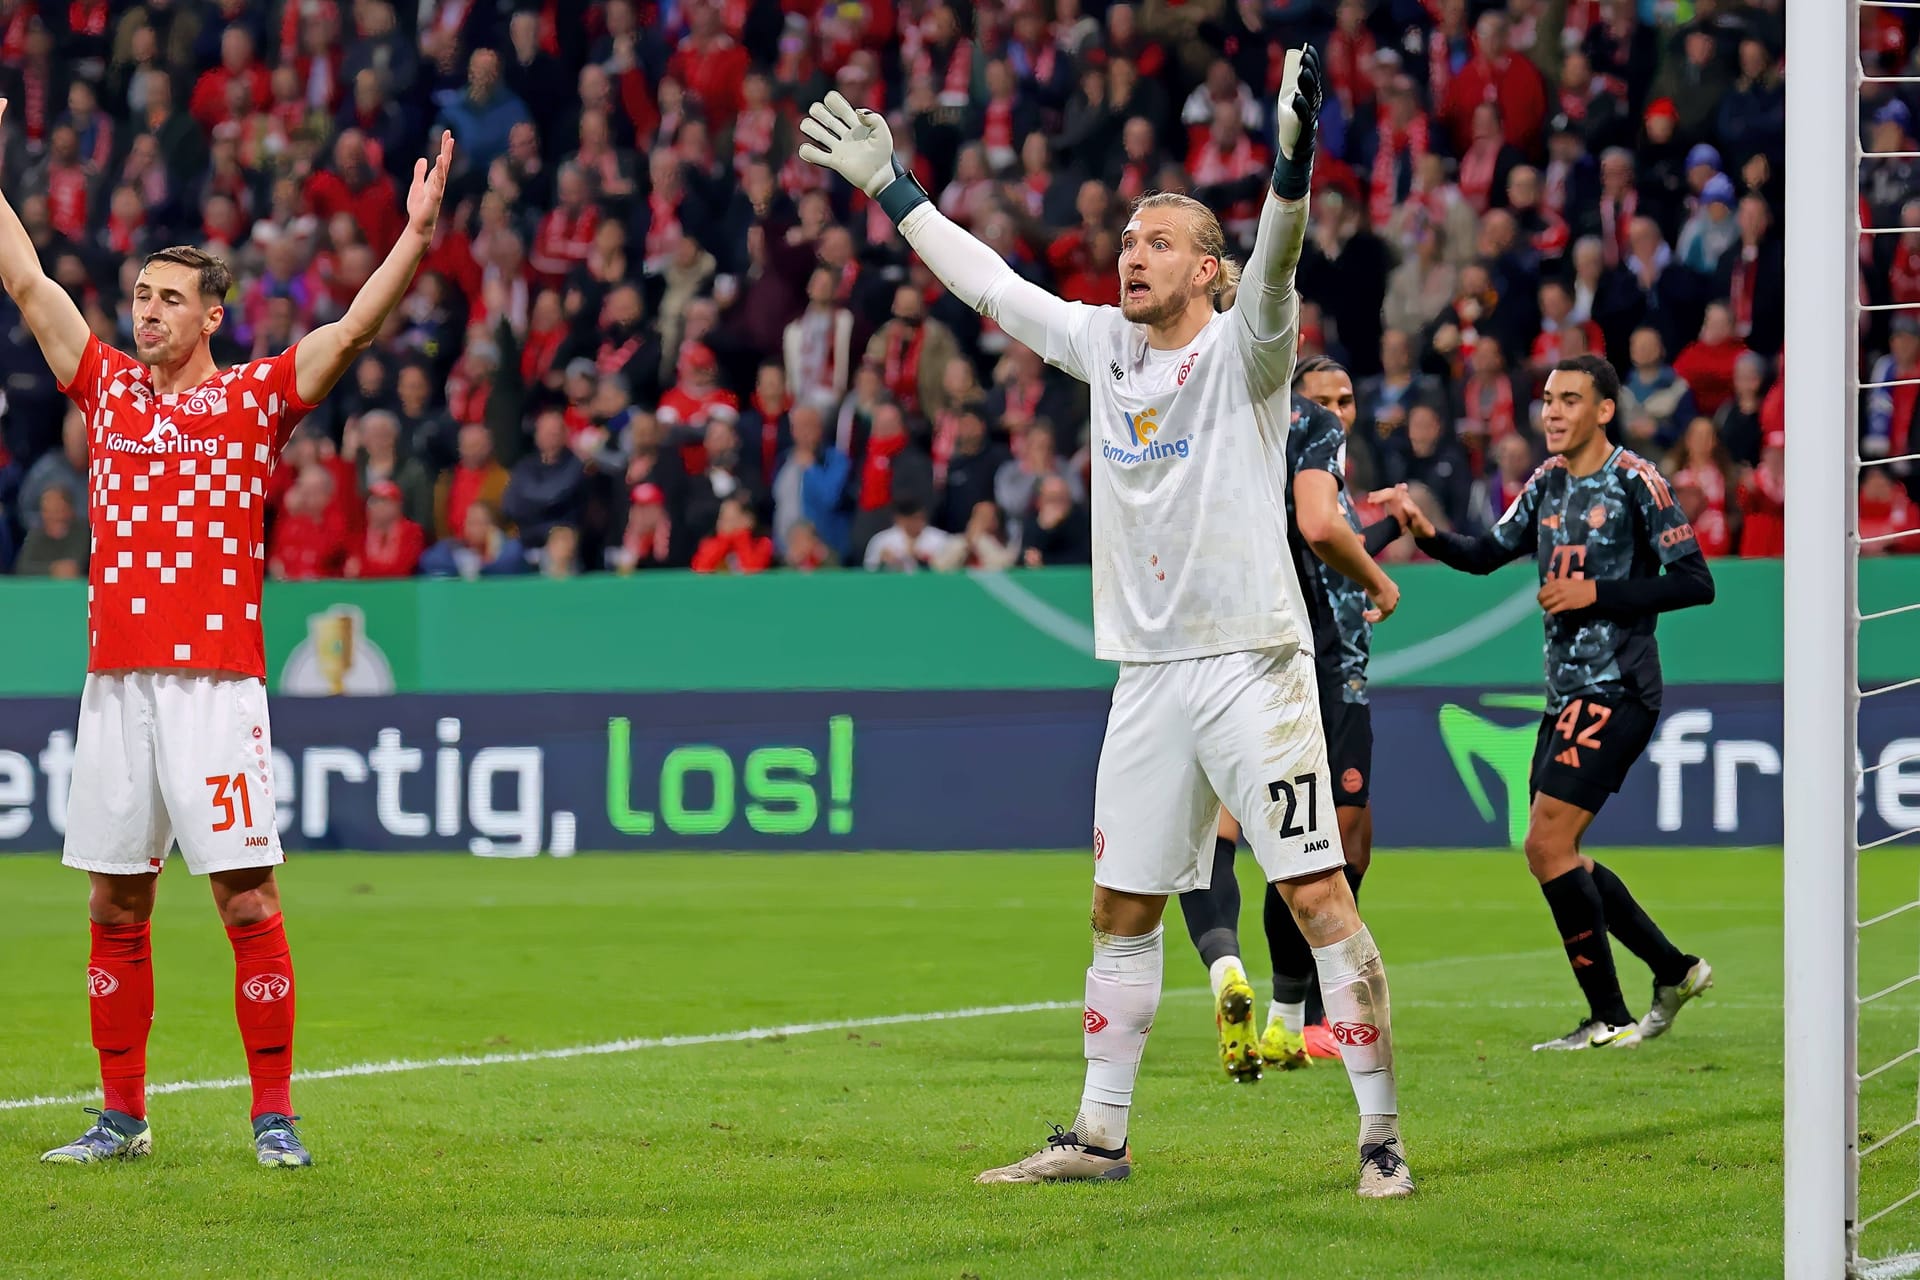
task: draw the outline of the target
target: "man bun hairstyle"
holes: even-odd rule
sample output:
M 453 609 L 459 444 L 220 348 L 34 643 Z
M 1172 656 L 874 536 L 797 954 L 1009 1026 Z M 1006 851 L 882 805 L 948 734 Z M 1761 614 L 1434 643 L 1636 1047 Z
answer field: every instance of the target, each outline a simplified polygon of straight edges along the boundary
M 199 289 L 202 298 L 216 303 L 223 302 L 233 287 L 234 279 L 232 270 L 224 260 L 197 247 L 178 245 L 157 250 L 149 254 L 142 268 L 159 263 L 182 265 L 197 272 Z
M 1187 195 L 1171 192 L 1157 192 L 1140 196 L 1131 208 L 1134 215 L 1145 209 L 1172 209 L 1187 214 L 1190 232 L 1201 255 L 1214 257 L 1219 265 L 1218 273 L 1207 288 L 1216 310 L 1225 310 L 1225 299 L 1232 295 L 1240 280 L 1240 265 L 1226 254 L 1224 231 L 1216 215 L 1207 205 Z

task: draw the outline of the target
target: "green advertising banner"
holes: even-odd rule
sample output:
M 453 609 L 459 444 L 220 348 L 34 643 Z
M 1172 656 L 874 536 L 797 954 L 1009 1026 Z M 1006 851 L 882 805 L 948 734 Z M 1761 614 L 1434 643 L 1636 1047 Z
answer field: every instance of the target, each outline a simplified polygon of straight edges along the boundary
M 1097 688 L 1111 685 L 1114 668 L 1093 659 L 1090 588 L 1086 570 L 1059 569 L 976 575 L 771 575 L 745 578 L 671 574 L 574 579 L 422 580 L 269 584 L 263 613 L 272 689 L 287 694 L 435 693 Z M 1530 565 L 1475 579 L 1431 564 L 1396 567 L 1403 594 L 1400 611 L 1375 631 L 1374 680 L 1388 686 L 1525 686 L 1541 679 L 1541 629 Z M 1768 684 L 1780 680 L 1783 597 L 1780 562 L 1723 560 L 1714 564 L 1719 597 L 1712 607 L 1670 615 L 1659 624 L 1667 678 L 1673 684 Z M 77 694 L 85 669 L 85 584 L 0 578 L 5 661 L 0 663 L 0 697 Z M 1920 613 L 1863 624 L 1859 674 L 1868 685 L 1912 677 L 1920 649 Z M 1920 562 L 1881 558 L 1861 565 L 1860 608 L 1867 613 L 1920 600 Z

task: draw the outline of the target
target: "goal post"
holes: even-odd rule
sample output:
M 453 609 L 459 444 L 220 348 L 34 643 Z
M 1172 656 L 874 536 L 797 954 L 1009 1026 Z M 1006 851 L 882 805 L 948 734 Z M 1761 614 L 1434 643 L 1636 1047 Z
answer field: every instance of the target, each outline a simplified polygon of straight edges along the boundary
M 1857 465 L 1858 167 L 1858 0 L 1831 5 L 1800 0 L 1787 5 L 1785 244 L 1787 386 L 1784 631 L 1784 844 L 1785 1001 L 1784 1160 L 1785 1276 L 1790 1280 L 1841 1280 L 1853 1271 L 1856 1174 L 1855 818 L 1857 685 L 1855 669 L 1856 600 L 1855 477 Z

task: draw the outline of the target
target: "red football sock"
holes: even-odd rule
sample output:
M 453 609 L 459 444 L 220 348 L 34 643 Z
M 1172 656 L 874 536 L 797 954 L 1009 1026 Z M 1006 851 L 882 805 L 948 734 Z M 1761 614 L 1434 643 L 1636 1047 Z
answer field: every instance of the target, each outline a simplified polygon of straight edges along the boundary
M 91 922 L 91 943 L 88 982 L 92 1040 L 100 1059 L 105 1109 L 122 1112 L 140 1119 L 145 1119 L 146 1050 L 154 1009 L 149 922 L 112 925 Z
M 246 1053 L 253 1094 L 252 1117 L 270 1113 L 292 1114 L 289 1093 L 295 1013 L 294 977 L 281 914 L 277 913 L 266 921 L 227 929 L 236 957 L 235 1012 Z

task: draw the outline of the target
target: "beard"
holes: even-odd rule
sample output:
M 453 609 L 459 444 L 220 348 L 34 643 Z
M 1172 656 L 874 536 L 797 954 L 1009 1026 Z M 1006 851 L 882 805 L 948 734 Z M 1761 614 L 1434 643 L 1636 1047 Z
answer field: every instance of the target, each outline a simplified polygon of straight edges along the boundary
M 1145 298 L 1137 300 L 1129 297 L 1123 290 L 1122 307 L 1123 316 L 1127 321 L 1152 327 L 1168 324 L 1183 314 L 1192 300 L 1193 291 L 1189 286 L 1172 290 L 1153 289 Z

